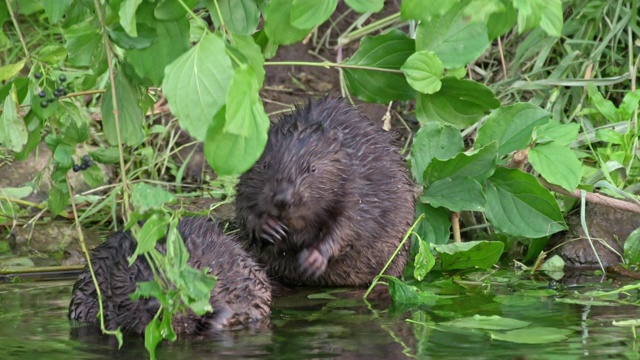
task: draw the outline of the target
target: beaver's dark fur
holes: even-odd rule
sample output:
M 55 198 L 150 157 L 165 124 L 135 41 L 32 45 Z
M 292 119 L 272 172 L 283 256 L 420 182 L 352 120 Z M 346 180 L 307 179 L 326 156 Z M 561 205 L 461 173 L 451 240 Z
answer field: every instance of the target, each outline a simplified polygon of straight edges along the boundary
M 266 147 L 259 161 L 247 172 L 241 176 L 237 189 L 237 217 L 251 243 L 251 249 L 275 279 L 286 283 L 305 285 L 358 286 L 369 284 L 392 256 L 414 219 L 414 190 L 405 164 L 396 147 L 392 146 L 390 135 L 342 99 L 324 99 L 299 108 L 271 127 Z M 408 240 L 386 272 L 391 275 L 400 276 L 406 263 L 410 244 Z
M 268 322 L 271 300 L 271 286 L 264 270 L 243 250 L 241 245 L 234 237 L 223 234 L 216 222 L 205 217 L 198 218 L 184 218 L 179 222 L 178 229 L 190 254 L 188 263 L 196 269 L 210 268 L 212 274 L 218 277 L 218 281 L 211 294 L 210 302 L 214 310 L 213 314 L 209 314 L 199 317 L 191 313 L 177 315 L 172 319 L 175 332 L 185 334 L 200 334 L 206 331 L 233 328 L 240 326 L 263 326 Z M 129 232 L 119 232 L 114 234 L 105 242 L 91 251 L 91 260 L 102 294 L 106 328 L 112 330 L 120 327 L 124 332 L 143 333 L 146 326 L 155 315 L 159 307 L 158 301 L 154 299 L 131 300 L 128 296 L 136 290 L 137 282 L 151 280 L 153 276 L 151 269 L 144 257 L 139 257 L 130 268 L 127 259 L 134 253 L 136 242 Z M 74 285 L 69 310 L 69 319 L 97 323 L 98 306 L 97 293 L 88 268 L 86 266 Z M 166 251 L 164 243 L 159 243 L 158 248 L 162 253 Z

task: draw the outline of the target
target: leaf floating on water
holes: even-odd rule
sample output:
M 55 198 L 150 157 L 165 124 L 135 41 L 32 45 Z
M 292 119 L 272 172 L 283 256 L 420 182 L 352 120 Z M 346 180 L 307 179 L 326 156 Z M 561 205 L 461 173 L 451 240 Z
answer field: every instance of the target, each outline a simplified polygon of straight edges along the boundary
M 450 321 L 441 323 L 438 325 L 443 325 L 464 328 L 484 329 L 491 330 L 509 330 L 522 328 L 531 324 L 530 322 L 509 318 L 504 318 L 496 315 L 490 316 L 474 315 L 473 317 L 469 317 L 457 319 Z
M 546 327 L 537 327 L 535 328 L 518 329 L 501 333 L 496 332 L 491 334 L 492 339 L 523 344 L 543 344 L 561 341 L 566 339 L 573 331 L 565 329 Z

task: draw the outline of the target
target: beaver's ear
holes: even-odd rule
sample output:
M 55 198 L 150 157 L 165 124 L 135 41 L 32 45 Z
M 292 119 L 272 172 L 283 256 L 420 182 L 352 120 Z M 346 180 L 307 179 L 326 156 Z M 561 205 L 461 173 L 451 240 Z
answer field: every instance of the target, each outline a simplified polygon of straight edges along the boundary
M 343 134 L 340 130 L 336 129 L 332 129 L 328 132 L 327 136 L 329 141 L 329 145 L 327 150 L 332 152 L 335 153 L 339 151 L 342 147 L 343 139 Z

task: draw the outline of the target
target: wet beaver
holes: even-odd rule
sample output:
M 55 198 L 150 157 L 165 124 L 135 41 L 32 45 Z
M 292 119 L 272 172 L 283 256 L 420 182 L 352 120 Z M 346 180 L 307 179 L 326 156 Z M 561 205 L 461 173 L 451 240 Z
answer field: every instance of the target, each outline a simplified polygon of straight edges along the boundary
M 389 134 L 342 99 L 325 98 L 298 108 L 271 127 L 266 148 L 257 163 L 241 177 L 237 189 L 237 219 L 250 241 L 250 249 L 267 268 L 268 273 L 280 282 L 302 285 L 362 286 L 370 283 L 391 257 L 413 221 L 415 203 L 413 186 L 408 177 L 408 171 Z M 400 277 L 406 263 L 410 245 L 408 240 L 385 273 Z
M 252 327 L 264 326 L 268 322 L 271 300 L 271 286 L 263 268 L 254 261 L 242 248 L 241 244 L 233 237 L 222 233 L 217 222 L 205 217 L 184 218 L 179 222 L 178 229 L 190 254 L 188 263 L 197 269 L 208 267 L 214 275 L 218 277 L 218 281 L 211 294 L 210 302 L 214 310 L 213 314 L 206 314 L 200 317 L 192 313 L 178 314 L 171 319 L 176 333 L 189 334 L 200 334 L 216 330 L 233 328 L 246 325 Z M 120 327 L 123 331 L 141 334 L 155 315 L 159 307 L 159 302 L 154 299 L 131 300 L 128 295 L 135 291 L 138 282 L 152 280 L 153 276 L 151 269 L 145 258 L 140 256 L 129 268 L 128 259 L 134 252 L 137 243 L 129 232 L 119 232 L 114 234 L 105 242 L 91 251 L 92 264 L 102 293 L 106 328 L 112 330 Z M 97 322 L 98 306 L 97 293 L 88 268 L 86 266 L 74 285 L 68 315 L 70 319 L 88 322 Z M 158 249 L 165 253 L 165 244 L 159 242 Z

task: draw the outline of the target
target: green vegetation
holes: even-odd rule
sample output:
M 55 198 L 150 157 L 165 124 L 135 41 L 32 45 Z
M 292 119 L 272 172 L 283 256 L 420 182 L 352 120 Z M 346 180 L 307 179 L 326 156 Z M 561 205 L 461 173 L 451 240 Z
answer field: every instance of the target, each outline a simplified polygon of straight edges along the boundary
M 425 217 L 415 227 L 413 248 L 417 258 L 406 274 L 422 281 L 433 270 L 489 269 L 518 242 L 529 244 L 528 261 L 538 258 L 551 235 L 567 228 L 563 216 L 576 205 L 576 197 L 594 191 L 638 205 L 638 106 L 640 94 L 636 87 L 639 53 L 638 0 L 599 1 L 519 0 L 402 1 L 399 12 L 380 16 L 384 1 L 346 0 L 349 10 L 361 13 L 358 24 L 341 33 L 335 45 L 338 50 L 359 40 L 358 50 L 347 60 L 310 62 L 276 62 L 267 60 L 275 55 L 279 46 L 300 42 L 330 18 L 337 8 L 338 0 L 191 0 L 161 1 L 17 0 L 0 3 L 0 49 L 3 53 L 0 71 L 0 141 L 3 158 L 25 159 L 43 140 L 52 153 L 51 189 L 47 204 L 49 213 L 87 221 L 94 218 L 116 217 L 118 206 L 130 227 L 145 239 L 137 252 L 153 259 L 157 267 L 181 290 L 177 293 L 170 285 L 146 290 L 143 295 L 178 298 L 198 312 L 211 282 L 205 276 L 187 286 L 178 287 L 186 259 L 178 264 L 152 250 L 174 218 L 165 208 L 174 196 L 141 183 L 143 179 L 163 181 L 170 172 L 179 193 L 184 168 L 172 163 L 170 149 L 157 146 L 170 140 L 176 124 L 154 124 L 144 120 L 162 93 L 181 128 L 204 145 L 204 157 L 217 174 L 234 176 L 247 170 L 257 160 L 267 140 L 268 119 L 260 94 L 265 78 L 265 66 L 296 65 L 328 67 L 340 72 L 342 94 L 372 103 L 411 102 L 421 127 L 415 133 L 408 158 L 413 177 L 424 188 L 416 213 Z M 69 170 L 80 172 L 91 187 L 102 186 L 106 179 L 96 164 L 118 164 L 118 180 L 104 197 L 77 199 L 69 180 Z M 18 206 L 29 190 L 5 189 L 0 194 L 0 216 L 11 219 L 26 212 Z M 395 279 L 387 279 L 396 302 L 428 301 L 431 296 Z M 478 213 L 486 222 L 465 225 L 480 230 L 470 242 L 448 244 L 451 237 L 460 238 L 459 214 Z M 633 233 L 625 244 L 624 258 L 628 266 L 638 264 L 640 235 Z M 154 324 L 146 339 L 150 351 L 171 330 Z M 77 156 L 77 148 L 91 143 L 100 145 L 85 157 Z M 102 118 L 101 127 L 89 115 L 98 108 Z M 223 177 L 210 187 L 218 190 L 228 178 Z M 75 204 L 86 200 L 87 206 L 78 214 Z M 135 224 L 140 220 L 150 220 L 140 229 Z M 516 331 L 504 339 L 522 336 Z

